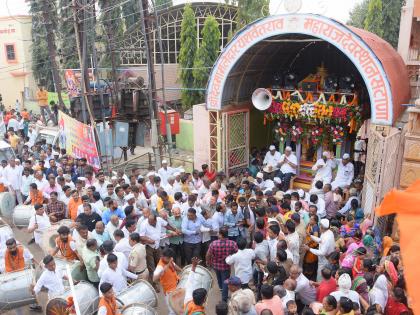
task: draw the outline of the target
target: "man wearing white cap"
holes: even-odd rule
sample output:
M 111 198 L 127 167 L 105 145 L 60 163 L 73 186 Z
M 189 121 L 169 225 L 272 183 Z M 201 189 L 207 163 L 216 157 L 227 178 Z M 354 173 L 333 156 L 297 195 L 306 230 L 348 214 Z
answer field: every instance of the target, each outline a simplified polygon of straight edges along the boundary
M 338 164 L 338 168 L 337 173 L 335 180 L 331 183 L 332 185 L 332 189 L 334 190 L 338 187 L 345 188 L 345 187 L 350 185 L 352 182 L 354 175 L 354 167 L 352 163 L 350 161 L 350 155 L 347 153 L 345 153 L 342 159 L 336 159 L 336 164 Z
M 283 191 L 287 191 L 289 188 L 290 184 L 290 180 L 292 176 L 296 175 L 297 163 L 297 158 L 295 154 L 293 154 L 292 149 L 289 145 L 285 148 L 285 152 L 281 157 L 280 161 L 277 166 L 280 167 L 280 171 L 279 176 L 282 181 L 283 185 Z
M 281 156 L 280 152 L 277 151 L 274 145 L 270 145 L 269 150 L 266 154 L 263 163 L 264 167 L 264 171 L 269 174 L 276 172 L 278 169 L 278 164 L 279 164 L 281 160 Z
M 328 219 L 321 219 L 320 224 L 321 237 L 318 237 L 311 235 L 311 239 L 320 244 L 318 249 L 310 248 L 306 245 L 304 245 L 304 248 L 312 253 L 318 257 L 318 263 L 317 282 L 321 281 L 322 279 L 321 271 L 327 266 L 328 262 L 328 257 L 335 249 L 335 240 L 333 232 L 329 228 L 330 224 Z
M 260 188 L 262 191 L 265 188 L 264 175 L 262 172 L 258 172 L 256 176 L 256 180 L 255 180 L 254 184 Z
M 150 196 L 151 196 L 156 193 L 157 190 L 154 184 L 155 172 L 151 171 L 152 172 L 147 173 L 146 178 L 147 176 L 148 180 L 146 183 L 146 188 Z
M 176 169 L 173 168 L 169 166 L 167 160 L 162 160 L 162 167 L 158 170 L 158 174 L 161 179 L 161 185 L 163 186 L 167 185 L 168 181 L 168 177 L 172 176 L 176 170 Z
M 327 184 L 331 183 L 332 177 L 332 169 L 334 166 L 329 154 L 330 153 L 326 151 L 322 153 L 322 158 L 317 160 L 317 162 L 313 165 L 312 170 L 316 172 L 313 182 L 314 184 L 318 181 L 322 181 L 324 183 L 322 184 Z

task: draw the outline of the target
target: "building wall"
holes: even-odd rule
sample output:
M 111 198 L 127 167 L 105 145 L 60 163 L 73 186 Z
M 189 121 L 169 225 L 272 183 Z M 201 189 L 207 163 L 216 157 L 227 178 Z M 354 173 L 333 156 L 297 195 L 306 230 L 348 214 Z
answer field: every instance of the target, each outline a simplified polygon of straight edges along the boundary
M 3 98 L 3 103 L 7 108 L 14 106 L 17 98 L 23 106 L 24 103 L 24 92 L 28 98 L 33 98 L 36 91 L 36 85 L 32 74 L 31 65 L 31 30 L 32 28 L 30 16 L 16 16 L 12 17 L 0 17 L 0 92 Z M 14 45 L 16 60 L 7 60 L 6 45 Z
M 176 135 L 176 144 L 177 148 L 188 151 L 193 151 L 194 149 L 194 124 L 192 120 L 190 120 L 180 119 L 180 133 Z

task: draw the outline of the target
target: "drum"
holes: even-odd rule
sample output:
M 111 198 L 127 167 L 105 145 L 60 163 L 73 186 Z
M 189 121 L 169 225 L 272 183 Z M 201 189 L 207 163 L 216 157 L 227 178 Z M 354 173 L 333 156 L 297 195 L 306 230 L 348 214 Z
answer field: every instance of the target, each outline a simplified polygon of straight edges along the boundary
M 62 273 L 67 274 L 67 271 L 66 266 L 69 264 L 72 276 L 73 277 L 74 274 L 77 278 L 78 277 L 76 271 L 72 271 L 77 268 L 74 267 L 77 265 L 80 271 L 80 262 L 76 261 L 67 261 L 63 259 L 57 258 L 55 258 L 56 268 L 56 270 L 60 270 Z M 41 268 L 37 268 L 36 275 L 36 280 L 38 280 L 42 273 L 44 269 L 42 264 Z M 86 278 L 83 278 L 79 280 L 86 280 Z M 65 282 L 66 284 L 66 280 L 64 280 Z M 76 279 L 73 278 L 75 281 Z
M 157 303 L 158 299 L 156 292 L 152 286 L 147 281 L 143 280 L 139 280 L 127 288 L 117 296 L 118 300 L 124 305 L 129 305 L 135 303 L 141 303 L 153 307 L 157 307 Z
M 180 279 L 177 286 L 177 289 L 170 294 L 169 298 L 169 302 L 171 307 L 177 315 L 182 315 L 184 306 L 185 290 L 188 285 L 193 285 L 192 289 L 194 290 L 199 288 L 203 288 L 210 292 L 212 285 L 213 281 L 213 277 L 211 272 L 206 268 L 201 266 L 197 266 L 195 272 L 197 273 L 196 278 L 194 284 L 187 284 L 188 276 L 191 270 L 191 265 L 187 265 L 183 270 L 180 276 Z
M 151 307 L 147 305 L 139 303 L 134 303 L 124 307 L 121 313 L 123 315 L 156 315 L 158 314 L 156 310 L 155 310 Z
M 2 192 L 4 193 L 0 193 L 0 212 L 2 216 L 9 218 L 11 218 L 13 213 L 13 209 L 14 209 L 16 205 L 16 201 L 14 197 L 11 193 L 7 192 Z
M 5 242 L 9 239 L 14 237 L 14 234 L 12 228 L 6 223 L 1 218 L 0 220 L 0 247 L 5 246 Z
M 44 252 L 46 254 L 50 253 L 55 247 L 55 240 L 58 236 L 58 235 L 57 231 L 59 227 L 63 225 L 69 227 L 69 228 L 72 226 L 73 222 L 72 220 L 64 219 L 53 225 L 49 228 L 44 231 L 42 237 L 41 243 L 40 246 Z
M 89 283 L 83 281 L 74 286 L 75 297 L 72 298 L 76 298 L 79 304 L 80 314 L 84 315 L 93 314 L 97 310 L 99 298 L 98 291 L 94 286 Z M 68 314 L 67 307 L 67 298 L 73 295 L 70 289 L 68 289 L 61 295 L 56 297 L 49 300 L 46 307 L 46 315 L 63 315 Z
M 22 306 L 30 304 L 35 302 L 35 297 L 31 293 L 30 286 L 34 281 L 35 274 L 33 269 L 27 269 L 17 272 L 0 274 L 0 310 L 13 309 Z
M 81 269 L 80 267 L 81 265 L 79 261 L 74 261 L 73 263 L 72 261 L 72 266 L 70 267 L 71 271 L 71 274 L 74 281 L 86 281 L 88 280 L 86 268 L 84 267 Z
M 14 208 L 14 209 L 12 217 L 13 219 L 13 224 L 18 227 L 27 227 L 29 224 L 30 219 L 35 213 L 34 207 L 29 205 L 19 205 Z

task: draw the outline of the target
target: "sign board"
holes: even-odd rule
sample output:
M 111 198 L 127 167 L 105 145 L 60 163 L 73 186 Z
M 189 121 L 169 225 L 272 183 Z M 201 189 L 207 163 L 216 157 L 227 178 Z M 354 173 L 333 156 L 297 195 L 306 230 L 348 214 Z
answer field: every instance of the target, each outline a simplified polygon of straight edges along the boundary
M 59 104 L 58 97 L 58 93 L 54 92 L 48 92 L 48 103 L 49 105 L 51 101 L 54 101 L 55 104 Z M 67 93 L 63 92 L 61 94 L 63 102 L 66 107 L 70 107 L 70 101 L 69 96 Z
M 67 154 L 72 155 L 77 158 L 87 158 L 87 163 L 97 169 L 101 168 L 99 156 L 94 133 L 93 127 L 84 124 L 60 111 L 59 114 L 59 131 L 60 129 L 59 142 L 61 148 L 66 148 Z

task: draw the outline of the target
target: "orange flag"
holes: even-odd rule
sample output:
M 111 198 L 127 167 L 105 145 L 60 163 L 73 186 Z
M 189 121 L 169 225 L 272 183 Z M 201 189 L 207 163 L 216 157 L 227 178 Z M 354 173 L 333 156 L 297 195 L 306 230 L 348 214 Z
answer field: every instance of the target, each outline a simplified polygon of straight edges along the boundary
M 401 253 L 404 266 L 404 275 L 406 280 L 408 293 L 414 314 L 420 314 L 420 286 L 418 280 L 420 276 L 419 260 L 420 256 L 419 252 L 420 236 L 420 180 L 419 179 L 404 191 L 394 189 L 386 194 L 381 204 L 376 210 L 376 214 L 380 216 L 392 214 L 397 214 L 396 219 L 398 224 L 399 230 Z

